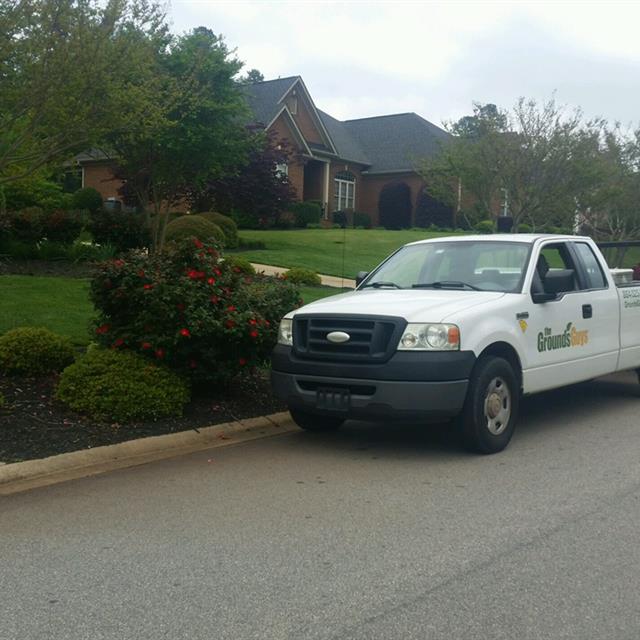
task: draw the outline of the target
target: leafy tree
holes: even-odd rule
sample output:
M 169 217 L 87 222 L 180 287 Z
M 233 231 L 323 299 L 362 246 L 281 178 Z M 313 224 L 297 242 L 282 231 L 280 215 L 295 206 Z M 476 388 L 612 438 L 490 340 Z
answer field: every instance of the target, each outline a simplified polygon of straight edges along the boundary
M 208 180 L 228 174 L 244 163 L 249 142 L 244 124 L 245 104 L 240 86 L 233 80 L 241 66 L 220 37 L 202 26 L 173 41 L 166 52 L 159 58 L 155 69 L 157 93 L 150 98 L 156 108 L 134 129 L 119 131 L 109 137 L 109 146 L 117 163 L 116 175 L 124 181 L 123 193 L 137 202 L 145 210 L 148 224 L 153 230 L 153 246 L 162 247 L 169 211 L 185 201 L 191 193 L 201 191 Z
M 2 0 L 0 6 L 0 186 L 29 176 L 43 166 L 62 162 L 74 154 L 101 142 L 109 131 L 137 126 L 154 90 L 149 66 L 156 52 L 166 42 L 167 32 L 163 9 L 153 0 Z
M 247 162 L 237 173 L 221 177 L 208 182 L 204 190 L 193 194 L 191 201 L 195 209 L 200 211 L 215 210 L 224 213 L 238 212 L 255 226 L 264 226 L 274 222 L 295 198 L 295 191 L 282 167 L 288 164 L 292 156 L 291 147 L 283 140 L 278 140 L 273 132 L 265 133 L 261 130 L 253 130 L 251 134 L 251 147 Z
M 243 84 L 251 84 L 255 83 L 264 82 L 264 75 L 257 69 L 253 68 L 248 71 L 245 75 L 240 78 L 240 82 Z
M 577 199 L 578 221 L 586 232 L 598 240 L 620 241 L 640 238 L 640 141 L 640 129 L 628 133 L 622 131 L 618 125 L 610 127 L 603 120 L 592 124 L 583 134 L 582 173 L 584 186 Z M 615 262 L 621 262 L 623 256 L 619 255 Z
M 501 201 L 506 197 L 514 228 L 521 222 L 540 228 L 547 226 L 571 226 L 575 212 L 577 196 L 584 187 L 584 174 L 579 168 L 582 158 L 582 117 L 579 111 L 568 114 L 552 100 L 540 105 L 534 101 L 521 99 L 510 112 L 502 111 L 493 105 L 474 105 L 474 113 L 447 127 L 455 136 L 436 158 L 423 163 L 420 170 L 427 183 L 430 194 L 446 204 L 462 206 L 462 213 L 470 224 L 476 221 L 468 218 L 485 217 L 499 207 Z

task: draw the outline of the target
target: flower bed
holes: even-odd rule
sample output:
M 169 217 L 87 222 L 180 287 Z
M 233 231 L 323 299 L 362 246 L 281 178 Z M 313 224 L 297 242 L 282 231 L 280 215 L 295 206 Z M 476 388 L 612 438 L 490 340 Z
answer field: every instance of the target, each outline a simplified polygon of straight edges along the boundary
M 228 389 L 215 391 L 208 395 L 196 396 L 185 408 L 184 414 L 180 417 L 167 418 L 152 422 L 141 422 L 126 424 L 95 420 L 69 410 L 54 398 L 54 391 L 58 376 L 49 376 L 39 379 L 0 377 L 0 397 L 4 397 L 4 403 L 0 407 L 0 462 L 10 463 L 30 459 L 40 458 L 76 450 L 117 443 L 132 439 L 182 431 L 263 415 L 268 415 L 285 409 L 284 405 L 272 396 L 267 371 L 261 370 L 256 375 L 243 377 Z

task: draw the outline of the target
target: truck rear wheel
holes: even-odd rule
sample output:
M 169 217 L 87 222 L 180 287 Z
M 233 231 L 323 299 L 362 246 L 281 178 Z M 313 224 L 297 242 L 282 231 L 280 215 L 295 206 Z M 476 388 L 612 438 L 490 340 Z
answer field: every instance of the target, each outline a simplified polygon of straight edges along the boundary
M 344 422 L 344 419 L 338 417 L 315 414 L 302 410 L 289 407 L 289 410 L 293 420 L 301 428 L 308 431 L 319 432 L 323 432 L 334 431 L 340 428 Z
M 458 418 L 463 443 L 466 448 L 482 454 L 492 454 L 503 450 L 508 444 L 514 432 L 519 410 L 520 390 L 516 375 L 511 364 L 503 358 L 488 356 L 479 360 L 472 376 L 462 414 Z

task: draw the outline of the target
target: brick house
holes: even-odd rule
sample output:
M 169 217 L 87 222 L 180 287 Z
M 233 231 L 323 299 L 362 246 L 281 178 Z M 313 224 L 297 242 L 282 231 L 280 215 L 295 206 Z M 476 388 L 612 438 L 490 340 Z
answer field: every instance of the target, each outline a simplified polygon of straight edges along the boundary
M 282 170 L 287 172 L 299 200 L 321 201 L 325 218 L 330 219 L 330 213 L 340 210 L 352 210 L 369 214 L 374 225 L 388 221 L 390 214 L 402 226 L 414 226 L 418 199 L 422 197 L 424 182 L 415 170 L 416 162 L 423 158 L 433 156 L 450 137 L 446 131 L 414 113 L 406 113 L 339 121 L 316 107 L 301 77 L 294 76 L 252 84 L 245 87 L 248 104 L 253 115 L 252 123 L 274 132 L 278 139 L 286 140 L 293 151 L 290 161 Z M 111 175 L 109 161 L 99 155 L 86 154 L 78 158 L 83 170 L 83 186 L 96 188 L 105 197 L 116 198 L 120 184 Z M 393 210 L 384 217 L 384 207 L 392 206 Z

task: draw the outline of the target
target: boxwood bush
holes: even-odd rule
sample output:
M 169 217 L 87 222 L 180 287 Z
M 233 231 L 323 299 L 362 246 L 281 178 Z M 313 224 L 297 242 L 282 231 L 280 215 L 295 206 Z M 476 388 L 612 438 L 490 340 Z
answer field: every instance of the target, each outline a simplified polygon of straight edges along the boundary
M 283 276 L 284 279 L 294 284 L 310 286 L 321 286 L 321 278 L 317 273 L 309 269 L 301 268 L 291 268 Z
M 182 415 L 184 405 L 190 400 L 190 391 L 187 382 L 175 373 L 134 353 L 103 349 L 94 347 L 89 349 L 85 355 L 63 371 L 56 392 L 56 398 L 72 409 L 96 418 L 124 422 L 159 419 L 165 417 Z
M 194 237 L 202 241 L 216 241 L 224 246 L 226 240 L 225 235 L 220 226 L 198 215 L 186 215 L 169 222 L 166 228 L 165 242 L 179 242 L 188 238 Z
M 223 259 L 217 246 L 191 238 L 175 243 L 169 243 L 162 252 L 150 255 L 135 251 L 101 265 L 91 285 L 91 298 L 100 315 L 95 331 L 96 338 L 103 346 L 134 351 L 150 359 L 165 363 L 172 368 L 199 381 L 228 381 L 245 368 L 260 364 L 268 358 L 276 340 L 278 323 L 283 315 L 300 304 L 297 288 L 290 283 L 273 278 L 252 277 L 236 270 L 232 263 Z
M 477 223 L 474 227 L 475 231 L 480 234 L 491 234 L 495 232 L 495 223 L 491 220 L 484 220 Z
M 232 218 L 216 212 L 206 212 L 197 214 L 197 216 L 212 222 L 222 229 L 225 237 L 225 248 L 232 249 L 238 248 L 239 244 L 238 231 L 238 227 L 236 223 Z
M 225 255 L 224 259 L 225 263 L 231 267 L 236 273 L 242 273 L 246 275 L 252 276 L 256 276 L 256 271 L 254 267 L 249 260 L 243 257 L 236 255 Z
M 309 224 L 319 224 L 322 213 L 321 205 L 314 201 L 307 201 L 305 202 L 297 202 L 290 205 L 288 210 L 294 215 L 294 225 L 299 228 L 304 228 Z
M 23 327 L 10 330 L 0 337 L 0 371 L 10 375 L 23 375 L 34 376 L 47 374 L 60 371 L 74 361 L 74 351 L 71 341 L 67 338 L 56 334 L 44 328 Z

